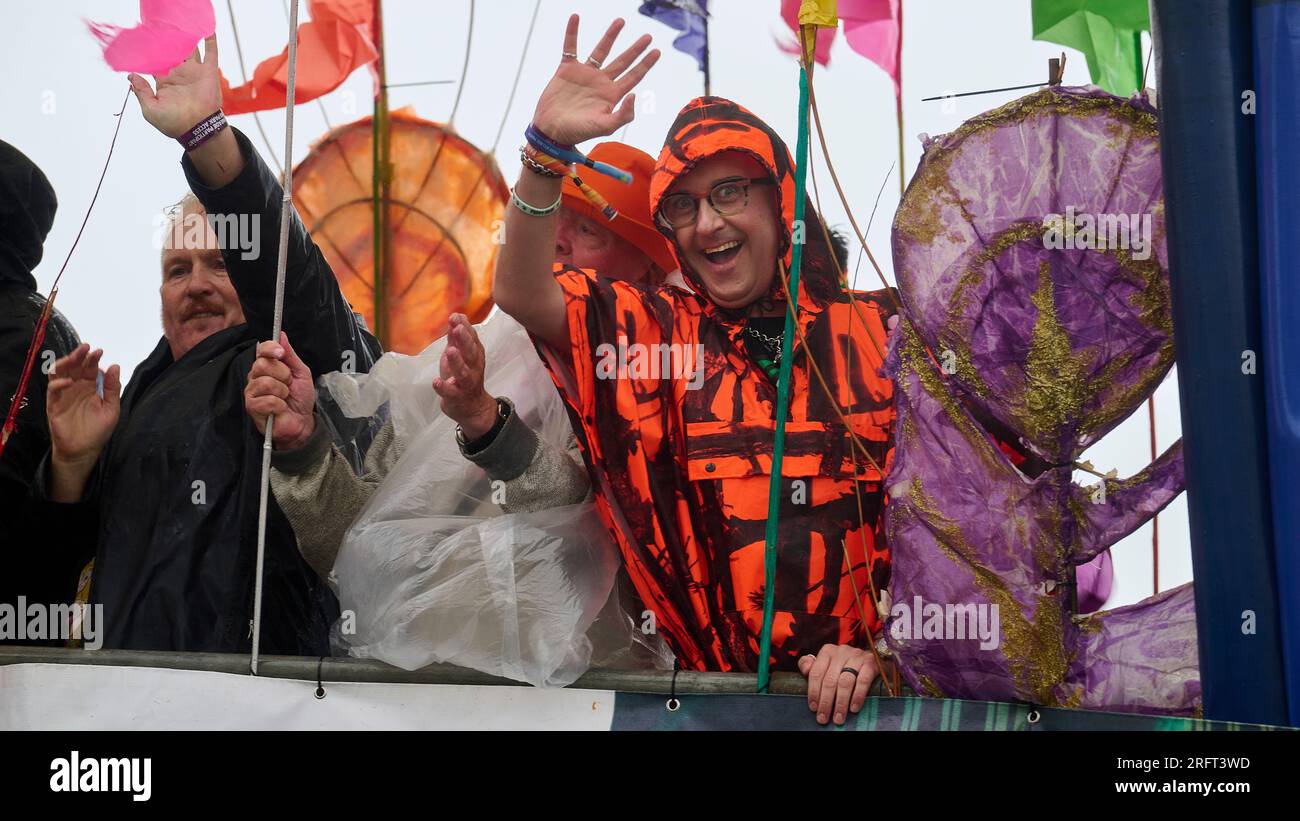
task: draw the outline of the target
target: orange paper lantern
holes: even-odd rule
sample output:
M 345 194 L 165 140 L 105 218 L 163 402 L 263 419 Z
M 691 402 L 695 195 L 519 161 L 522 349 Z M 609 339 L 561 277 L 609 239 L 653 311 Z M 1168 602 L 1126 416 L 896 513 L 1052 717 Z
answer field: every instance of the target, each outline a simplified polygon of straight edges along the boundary
M 423 120 L 404 108 L 389 114 L 391 173 L 388 204 L 387 272 L 376 282 L 374 243 L 372 128 L 370 117 L 334 129 L 318 142 L 295 169 L 293 199 L 299 215 L 333 269 L 346 299 L 380 335 L 386 350 L 415 354 L 446 333 L 450 313 L 461 312 L 477 323 L 490 312 L 492 280 L 509 190 L 494 159 L 441 124 Z

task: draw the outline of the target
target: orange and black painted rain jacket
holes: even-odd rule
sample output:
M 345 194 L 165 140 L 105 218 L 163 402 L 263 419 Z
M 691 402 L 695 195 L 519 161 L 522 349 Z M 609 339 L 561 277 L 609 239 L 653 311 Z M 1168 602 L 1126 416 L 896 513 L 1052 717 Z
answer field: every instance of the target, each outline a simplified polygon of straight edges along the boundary
M 777 385 L 748 357 L 743 339 L 744 317 L 720 308 L 698 294 L 670 286 L 648 289 L 585 271 L 561 270 L 556 274 L 566 296 L 571 360 L 539 347 L 569 408 L 594 482 L 599 510 L 620 548 L 635 588 L 686 670 L 753 671 L 758 665 L 765 582 L 764 548 L 773 448 Z M 892 383 L 880 374 L 888 310 L 880 293 L 855 292 L 856 310 L 840 286 L 817 216 L 808 207 L 798 317 L 808 341 L 807 351 L 796 335 L 780 497 L 772 655 L 773 669 L 795 670 L 798 658 L 828 643 L 866 645 L 879 622 L 870 600 L 868 572 L 879 591 L 887 584 L 889 556 L 878 527 L 883 500 L 881 474 L 851 447 L 846 427 L 807 364 L 809 354 L 817 362 L 839 407 L 878 465 L 886 467 L 892 444 Z M 650 184 L 652 212 L 676 179 L 711 154 L 735 149 L 754 156 L 774 179 L 785 236 L 781 251 L 789 265 L 794 211 L 793 162 L 785 145 L 768 126 L 736 103 L 710 96 L 693 101 L 678 115 Z M 691 270 L 682 270 L 699 294 L 706 293 Z

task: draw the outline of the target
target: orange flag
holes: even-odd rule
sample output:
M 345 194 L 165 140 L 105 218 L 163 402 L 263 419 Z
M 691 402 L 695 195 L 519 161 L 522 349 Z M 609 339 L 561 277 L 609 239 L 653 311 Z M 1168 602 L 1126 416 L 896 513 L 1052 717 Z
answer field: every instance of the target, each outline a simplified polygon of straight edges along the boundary
M 379 57 L 373 44 L 372 25 L 373 0 L 309 0 L 310 21 L 299 26 L 296 101 L 306 102 L 333 91 L 357 68 L 374 62 Z M 233 87 L 222 77 L 223 111 L 229 115 L 281 108 L 286 105 L 288 47 L 278 55 L 262 62 L 256 68 L 250 81 L 238 87 Z

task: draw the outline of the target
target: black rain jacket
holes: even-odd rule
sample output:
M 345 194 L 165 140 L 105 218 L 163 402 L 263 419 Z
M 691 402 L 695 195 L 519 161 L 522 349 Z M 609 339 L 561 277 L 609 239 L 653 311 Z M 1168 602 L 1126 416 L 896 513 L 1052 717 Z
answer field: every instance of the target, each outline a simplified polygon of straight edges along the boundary
M 174 362 L 165 338 L 135 371 L 124 391 L 119 422 L 100 459 L 82 504 L 93 508 L 95 559 L 90 601 L 103 604 L 104 648 L 248 653 L 251 647 L 262 441 L 244 408 L 243 393 L 258 341 L 271 337 L 282 191 L 276 175 L 260 160 L 247 137 L 235 130 L 247 165 L 235 180 L 218 190 L 204 186 L 187 156 L 181 161 L 188 183 L 210 216 L 244 215 L 260 221 L 260 254 L 245 261 L 238 247 L 221 251 L 247 323 L 215 332 Z M 295 213 L 291 216 L 283 326 L 297 352 L 315 375 L 352 366 L 366 372 L 378 354 L 378 344 L 365 332 L 341 293 L 330 267 Z M 328 630 L 339 614 L 336 597 L 299 554 L 292 529 L 271 495 L 269 499 L 260 651 L 267 654 L 329 655 Z

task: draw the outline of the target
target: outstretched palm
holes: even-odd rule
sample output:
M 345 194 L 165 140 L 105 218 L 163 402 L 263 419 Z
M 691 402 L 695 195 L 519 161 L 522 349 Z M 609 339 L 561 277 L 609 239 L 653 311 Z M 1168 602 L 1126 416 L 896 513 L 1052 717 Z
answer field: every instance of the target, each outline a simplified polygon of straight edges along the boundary
M 54 455 L 57 459 L 67 462 L 93 462 L 108 440 L 119 418 L 120 370 L 115 364 L 105 372 L 102 398 L 97 390 L 98 366 L 103 350 L 90 350 L 89 345 L 83 343 L 69 355 L 57 361 L 48 383 L 47 396 L 47 413 Z
M 533 122 L 539 129 L 558 142 L 575 145 L 590 139 L 611 135 L 634 118 L 634 95 L 629 94 L 659 58 L 659 50 L 652 50 L 633 65 L 651 42 L 650 35 L 644 35 L 607 65 L 603 64 L 624 24 L 622 19 L 614 20 L 585 63 L 576 59 L 579 16 L 571 14 L 565 33 L 562 62 L 539 99 Z
M 128 78 L 141 106 L 145 119 L 166 136 L 176 138 L 185 134 L 198 123 L 221 108 L 221 90 L 216 39 L 215 34 L 205 40 L 205 54 L 201 59 L 197 48 L 186 60 L 164 75 L 155 77 L 156 91 L 139 74 L 131 74 Z

